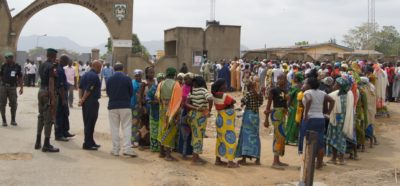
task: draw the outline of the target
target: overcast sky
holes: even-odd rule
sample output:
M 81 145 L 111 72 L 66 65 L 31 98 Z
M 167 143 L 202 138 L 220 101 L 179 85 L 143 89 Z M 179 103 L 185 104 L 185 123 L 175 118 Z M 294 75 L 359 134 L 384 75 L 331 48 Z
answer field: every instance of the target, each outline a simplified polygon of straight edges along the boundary
M 292 45 L 297 41 L 307 40 L 311 43 L 324 42 L 334 37 L 341 43 L 342 37 L 349 29 L 367 21 L 367 0 L 217 0 L 216 17 L 223 24 L 242 26 L 242 44 L 252 48 L 262 48 L 266 43 L 267 47 Z M 135 0 L 133 29 L 139 36 L 142 41 L 157 40 L 163 40 L 163 30 L 177 26 L 205 27 L 205 22 L 210 16 L 210 0 Z M 50 7 L 38 13 L 27 23 L 22 32 L 23 36 L 46 34 L 53 36 L 65 36 L 84 46 L 94 46 L 104 42 L 109 35 L 107 28 L 95 14 L 84 8 L 74 5 L 63 4 Z M 400 29 L 400 10 L 400 0 L 377 0 L 376 5 L 376 20 L 381 25 L 393 25 Z M 10 7 L 16 10 L 11 13 L 15 15 L 34 0 L 7 0 Z

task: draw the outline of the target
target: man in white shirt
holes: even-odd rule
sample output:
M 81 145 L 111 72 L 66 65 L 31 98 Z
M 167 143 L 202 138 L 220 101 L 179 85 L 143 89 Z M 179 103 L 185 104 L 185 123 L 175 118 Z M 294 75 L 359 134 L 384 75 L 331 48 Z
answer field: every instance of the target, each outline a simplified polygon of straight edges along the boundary
M 273 76 L 273 80 L 274 86 L 277 86 L 278 78 L 278 77 L 284 73 L 283 69 L 281 67 L 279 62 L 278 62 L 274 65 L 274 69 L 272 70 Z
M 28 64 L 27 63 L 26 70 L 28 71 L 26 71 L 28 78 L 28 86 L 30 87 L 32 87 L 30 86 L 35 87 L 35 83 L 36 79 L 37 68 L 36 63 L 35 65 L 33 61 L 29 61 L 31 62 Z
M 68 65 L 64 67 L 64 69 L 66 77 L 68 84 L 68 101 L 69 107 L 73 108 L 74 90 L 75 89 L 77 89 L 77 76 L 76 71 L 74 66 L 72 66 L 72 61 L 70 61 Z

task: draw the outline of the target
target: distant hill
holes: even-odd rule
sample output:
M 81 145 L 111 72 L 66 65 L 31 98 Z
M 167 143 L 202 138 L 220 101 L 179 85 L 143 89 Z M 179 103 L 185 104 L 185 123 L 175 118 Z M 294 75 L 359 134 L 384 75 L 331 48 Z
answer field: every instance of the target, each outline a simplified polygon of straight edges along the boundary
M 41 37 L 38 44 L 40 47 L 47 48 L 65 49 L 73 51 L 80 53 L 90 53 L 92 48 L 99 48 L 101 53 L 105 53 L 107 49 L 106 50 L 105 44 L 106 43 L 97 45 L 99 46 L 94 46 L 90 47 L 82 46 L 66 37 L 58 36 L 47 36 L 45 37 Z M 28 51 L 32 49 L 36 48 L 38 35 L 33 35 L 31 36 L 21 36 L 18 43 L 18 50 L 21 51 Z
M 48 36 L 44 37 L 41 37 L 38 44 L 41 47 L 45 48 L 49 48 L 64 49 L 80 53 L 90 53 L 92 48 L 96 48 L 100 49 L 100 53 L 104 54 L 107 50 L 105 46 L 106 44 L 105 42 L 96 46 L 89 47 L 85 46 L 82 46 L 66 37 L 58 36 Z M 36 48 L 37 41 L 38 35 L 34 35 L 30 36 L 21 36 L 18 43 L 18 51 L 28 51 L 32 49 Z M 146 47 L 150 54 L 155 55 L 158 50 L 164 50 L 164 40 L 154 40 L 152 41 L 142 41 L 142 45 Z M 250 49 L 244 45 L 241 45 L 241 51 Z

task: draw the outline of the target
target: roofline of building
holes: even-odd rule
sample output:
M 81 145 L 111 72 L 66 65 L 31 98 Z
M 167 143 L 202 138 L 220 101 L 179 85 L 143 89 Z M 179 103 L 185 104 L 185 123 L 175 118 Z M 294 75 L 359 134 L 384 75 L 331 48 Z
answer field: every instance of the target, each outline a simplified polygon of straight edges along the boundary
M 321 46 L 326 45 L 327 45 L 333 46 L 341 48 L 345 50 L 352 51 L 354 51 L 354 49 L 340 45 L 333 43 L 320 43 L 316 44 L 312 44 L 303 46 L 292 46 L 284 47 L 266 48 L 261 49 L 247 50 L 243 52 L 265 52 L 281 50 L 296 50 L 307 49 Z
M 195 27 L 179 26 L 175 27 L 164 30 L 164 32 L 166 32 L 178 29 L 201 29 L 205 31 L 206 30 L 210 27 L 218 26 L 219 27 L 230 27 L 241 28 L 241 26 L 237 25 L 210 25 L 204 28 L 200 27 Z

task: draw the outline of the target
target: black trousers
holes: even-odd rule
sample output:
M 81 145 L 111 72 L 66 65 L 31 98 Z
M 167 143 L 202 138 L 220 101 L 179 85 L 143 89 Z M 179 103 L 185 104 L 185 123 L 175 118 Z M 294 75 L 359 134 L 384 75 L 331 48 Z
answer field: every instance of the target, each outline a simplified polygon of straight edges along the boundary
M 36 74 L 28 74 L 28 85 L 29 87 L 32 86 L 34 87 L 35 86 Z
M 84 143 L 83 145 L 87 147 L 91 147 L 95 145 L 95 142 L 93 136 L 94 131 L 96 122 L 97 122 L 99 109 L 99 103 L 97 99 L 89 98 L 84 102 L 84 103 L 82 107 L 83 118 L 84 126 L 84 135 L 85 135 L 84 139 Z
M 58 96 L 56 112 L 56 117 L 55 134 L 56 138 L 64 137 L 67 135 L 70 128 L 69 118 L 69 111 L 68 102 L 65 100 L 66 105 L 62 105 L 62 103 L 61 96 Z M 66 97 L 65 99 L 67 99 Z

